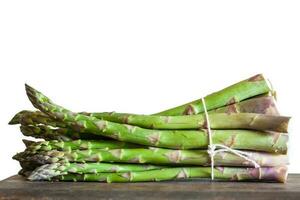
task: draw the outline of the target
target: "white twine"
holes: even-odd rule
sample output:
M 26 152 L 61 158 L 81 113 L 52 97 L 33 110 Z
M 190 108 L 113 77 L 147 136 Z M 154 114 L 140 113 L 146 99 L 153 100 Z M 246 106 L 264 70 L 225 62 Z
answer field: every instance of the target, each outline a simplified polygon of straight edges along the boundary
M 251 159 L 251 156 L 253 156 L 249 153 L 233 149 L 227 146 L 220 144 L 213 144 L 212 137 L 212 132 L 210 127 L 210 123 L 208 114 L 204 98 L 201 98 L 204 110 L 205 117 L 206 119 L 207 129 L 209 140 L 208 150 L 207 151 L 210 156 L 211 160 L 211 180 L 214 180 L 214 157 L 217 153 L 224 152 L 229 152 L 234 154 L 250 162 L 254 165 L 255 168 L 260 168 L 260 165 L 253 159 Z M 216 150 L 217 146 L 219 148 Z

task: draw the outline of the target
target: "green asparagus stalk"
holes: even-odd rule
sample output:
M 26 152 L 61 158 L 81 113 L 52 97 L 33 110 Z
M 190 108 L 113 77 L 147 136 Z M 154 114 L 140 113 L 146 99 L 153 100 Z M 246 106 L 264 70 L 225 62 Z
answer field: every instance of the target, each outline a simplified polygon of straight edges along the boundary
M 37 142 L 26 140 L 22 140 L 27 147 L 25 151 L 31 154 L 37 154 L 41 151 L 60 150 L 71 152 L 74 150 L 78 149 L 82 150 L 87 149 L 105 149 L 128 148 L 137 148 L 141 146 L 132 144 L 115 141 L 104 140 L 100 141 L 101 140 L 93 141 L 86 141 L 78 140 L 65 142 L 59 141 L 45 141 Z M 18 173 L 21 175 L 28 176 L 32 171 L 41 166 L 41 164 L 36 162 L 32 162 L 25 159 L 27 157 L 23 156 L 20 160 L 20 164 L 23 170 Z M 111 168 L 104 170 L 104 166 L 109 166 L 105 163 L 102 165 L 98 166 L 97 163 L 87 163 L 85 164 L 78 164 L 77 166 L 85 170 L 86 174 L 88 169 L 91 170 L 96 166 L 97 172 L 107 172 L 111 172 Z M 71 172 L 72 166 L 76 164 L 72 163 L 73 164 L 65 163 L 61 163 L 58 165 L 62 166 L 58 169 L 64 169 L 63 166 L 68 166 L 68 171 Z M 132 168 L 130 169 L 134 169 L 143 168 L 140 166 L 144 166 L 143 169 L 146 170 L 146 168 L 153 169 L 150 165 L 140 165 L 139 163 L 138 167 Z M 121 164 L 120 169 L 124 169 L 121 165 L 128 166 L 125 164 Z M 114 172 L 119 172 L 117 165 L 115 165 L 117 171 Z M 56 166 L 59 163 L 52 164 Z M 130 166 L 134 166 L 132 163 Z M 160 166 L 156 166 L 157 169 Z M 102 171 L 99 169 L 103 169 Z
M 83 140 L 61 141 L 55 140 L 47 141 L 43 141 L 37 142 L 25 140 L 22 141 L 26 144 L 26 149 L 33 152 L 38 151 L 46 151 L 55 150 L 66 151 L 79 150 L 100 149 L 106 149 L 135 148 L 143 148 L 143 146 L 134 144 L 128 143 L 112 140 Z
M 34 106 L 47 114 L 57 120 L 60 120 L 66 123 L 74 129 L 79 130 L 79 132 L 87 132 L 112 138 L 117 140 L 144 145 L 169 148 L 182 149 L 186 149 L 207 148 L 208 144 L 208 136 L 206 132 L 202 130 L 154 130 L 146 129 L 135 126 L 121 124 L 98 119 L 94 117 L 79 114 L 70 111 L 51 102 L 46 96 L 27 85 L 26 86 L 27 95 Z M 238 149 L 259 150 L 271 152 L 286 152 L 287 135 L 283 134 L 267 134 L 262 132 L 243 130 L 214 130 L 212 136 L 214 143 L 220 143 Z
M 55 127 L 67 128 L 66 124 L 56 120 L 54 120 L 45 114 L 39 111 L 32 111 L 24 110 L 19 112 L 9 121 L 10 126 L 11 125 L 17 124 L 26 125 L 39 125 L 41 124 L 50 126 Z
M 113 182 L 136 182 L 155 181 L 180 180 L 185 180 L 197 178 L 204 178 L 209 179 L 211 175 L 211 167 L 179 167 L 177 168 L 167 168 L 145 171 L 135 172 L 113 173 L 82 174 L 77 174 L 69 173 L 65 175 L 61 175 L 53 178 L 50 180 L 69 181 L 95 181 L 112 183 Z M 215 179 L 219 180 L 234 181 L 252 181 L 275 182 L 280 182 L 285 183 L 287 176 L 287 167 L 283 166 L 276 166 L 278 167 L 255 168 L 244 168 L 218 167 L 214 168 L 214 175 Z M 48 180 L 47 176 L 39 177 L 31 177 L 28 179 L 33 181 L 40 180 Z
M 66 124 L 52 119 L 50 117 L 39 111 L 29 111 L 25 110 L 16 114 L 10 122 L 10 124 L 15 124 L 20 123 L 27 126 L 22 126 L 21 131 L 27 136 L 31 136 L 39 138 L 43 138 L 47 140 L 59 140 L 68 141 L 74 139 L 99 139 L 99 137 L 95 135 L 91 135 L 78 133 L 71 130 L 66 129 L 62 128 L 52 128 L 41 124 L 46 124 L 52 126 L 66 127 Z M 243 101 L 239 103 L 233 104 L 210 111 L 215 112 L 237 113 L 242 112 L 263 113 L 271 115 L 277 115 L 278 112 L 274 103 L 274 98 L 269 96 L 264 96 Z M 105 114 L 93 113 L 86 113 L 87 115 L 91 115 L 96 117 Z M 119 117 L 117 113 L 113 114 Z M 28 126 L 29 125 L 36 125 L 34 126 Z
M 135 125 L 146 128 L 169 129 L 197 129 L 206 127 L 205 115 L 165 117 L 156 116 L 115 113 L 109 113 L 84 113 L 87 115 L 101 119 L 114 122 Z M 219 114 L 212 113 L 209 117 L 211 122 L 211 128 L 216 129 L 233 129 L 240 128 L 260 130 L 275 130 L 279 132 L 286 132 L 289 118 L 285 117 L 277 116 L 263 115 L 251 113 L 229 114 L 231 115 L 217 113 Z M 52 126 L 66 127 L 66 124 L 58 121 L 53 120 L 46 115 L 38 111 L 37 112 L 25 111 L 20 111 L 10 122 L 11 125 L 19 122 L 24 125 L 31 125 L 40 126 L 37 128 L 33 127 L 29 128 L 25 128 L 24 132 L 28 135 L 28 131 L 35 133 L 45 132 L 48 136 L 50 131 L 64 133 L 59 135 L 68 135 L 68 137 L 77 139 L 82 138 L 82 134 L 64 129 L 58 129 L 54 130 L 41 125 L 39 124 L 46 124 Z M 270 101 L 268 101 L 267 97 L 260 97 L 253 103 L 254 100 L 247 100 L 240 104 L 234 104 L 227 106 L 227 110 L 223 110 L 221 108 L 215 112 L 225 111 L 236 112 L 239 110 L 243 109 L 243 105 L 249 109 L 256 107 L 261 111 L 270 105 Z M 257 106 L 257 102 L 261 102 L 261 106 Z M 270 109 L 274 113 L 274 109 Z M 94 138 L 92 136 L 88 138 Z M 55 135 L 51 133 L 50 135 Z
M 261 73 L 257 75 L 245 80 L 230 86 L 224 89 L 206 96 L 205 99 L 207 110 L 211 110 L 214 109 L 237 102 L 265 93 L 269 92 L 272 90 L 269 84 L 268 80 L 265 79 Z M 157 115 L 164 116 L 187 115 L 202 113 L 204 110 L 201 99 L 182 105 L 162 112 L 157 113 Z
M 64 128 L 53 128 L 43 125 L 44 124 L 52 126 L 66 127 L 66 124 L 52 119 L 50 117 L 39 111 L 29 111 L 25 110 L 16 114 L 10 122 L 9 124 L 15 124 L 20 123 L 27 126 L 22 126 L 21 129 L 24 135 L 38 138 L 42 138 L 48 140 L 59 140 L 68 141 L 74 139 L 99 139 L 99 137 L 95 135 L 84 134 L 78 133 L 68 129 Z M 275 105 L 275 101 L 273 97 L 267 96 L 263 96 L 243 101 L 239 103 L 233 104 L 210 111 L 213 112 L 217 112 L 224 113 L 222 112 L 231 113 L 249 112 L 254 113 L 264 113 L 270 115 L 277 115 L 278 113 Z M 84 113 L 98 118 L 109 113 Z M 121 120 L 121 115 L 117 113 L 113 113 L 113 115 Z M 123 113 L 123 120 L 126 121 L 126 119 Z M 29 125 L 36 125 L 34 126 L 28 126 Z
M 157 169 L 165 168 L 165 166 L 152 165 L 142 164 L 133 164 L 111 163 L 57 163 L 42 165 L 43 166 L 36 165 L 32 165 L 26 164 L 24 167 L 24 163 L 20 163 L 23 169 L 19 171 L 19 174 L 28 177 L 31 175 L 31 177 L 35 177 L 36 180 L 39 175 L 40 178 L 47 176 L 48 179 L 55 176 L 62 175 L 69 173 L 75 173 L 79 174 L 92 173 L 115 172 L 128 172 L 143 171 Z
M 213 130 L 212 138 L 214 143 L 220 143 L 236 149 L 253 150 L 270 152 L 275 153 L 287 153 L 287 147 L 288 135 L 279 133 L 264 133 L 256 131 L 240 130 Z M 166 138 L 165 142 L 168 146 L 166 147 L 172 147 L 175 149 L 186 149 L 207 148 L 208 145 L 207 134 L 205 131 L 167 131 L 158 131 L 164 133 L 169 133 L 171 139 Z M 72 142 L 72 139 L 76 139 L 77 137 L 70 135 L 70 138 L 68 135 L 64 136 L 63 134 L 53 134 L 54 130 L 45 132 L 39 131 L 38 127 L 25 127 L 21 126 L 21 130 L 25 135 L 30 136 L 41 136 L 46 139 L 64 141 L 68 141 Z M 80 138 L 85 138 L 90 139 L 89 135 L 81 134 Z M 95 137 L 90 137 L 94 140 L 98 140 L 102 141 L 104 139 L 93 139 L 98 136 L 96 134 Z M 184 139 L 191 139 L 191 141 L 186 141 L 185 143 Z M 35 129 L 35 132 L 31 132 L 31 128 Z M 133 144 L 127 143 L 127 146 Z M 177 144 L 183 144 L 180 146 Z M 138 146 L 137 144 L 134 145 Z
M 207 123 L 205 115 L 203 114 L 184 116 L 172 116 L 142 115 L 123 113 L 105 112 L 107 113 L 97 113 L 89 115 L 97 118 L 108 121 L 133 125 L 145 128 L 156 129 L 199 129 L 207 127 Z M 289 117 L 266 115 L 262 114 L 250 113 L 233 113 L 229 114 L 225 113 L 213 113 L 209 114 L 210 126 L 213 129 L 242 129 L 263 130 L 261 131 L 268 130 L 280 132 L 287 132 Z
M 88 133 L 80 133 L 68 128 L 52 128 L 46 125 L 39 124 L 41 125 L 31 125 L 27 126 L 21 125 L 20 128 L 21 132 L 26 136 L 30 136 L 36 138 L 42 138 L 46 140 L 56 140 L 67 141 L 79 139 L 104 139 L 100 135 L 96 135 Z
M 20 124 L 21 122 L 21 117 L 22 119 L 24 115 L 29 112 L 31 113 L 35 113 L 37 112 L 42 113 L 39 111 L 34 112 L 32 111 L 27 110 L 23 110 L 14 115 L 12 119 L 10 120 L 8 124 L 11 125 Z
M 272 96 L 259 96 L 261 97 L 256 97 L 252 98 L 239 102 L 222 107 L 210 111 L 207 113 L 215 113 L 213 112 L 222 113 L 254 113 L 272 115 L 279 115 L 279 112 L 276 106 L 276 101 L 274 97 Z
M 52 163 L 54 164 L 49 164 L 43 165 L 39 167 L 32 172 L 28 178 L 30 180 L 49 180 L 54 177 L 56 176 L 63 175 L 70 173 L 83 174 L 92 174 L 112 172 L 135 172 L 146 171 L 165 168 L 165 166 L 150 165 L 140 164 L 123 164 L 99 163 Z
M 13 118 L 8 124 L 16 124 L 20 123 L 23 125 L 27 125 L 21 127 L 21 130 L 25 135 L 48 140 L 59 140 L 68 141 L 74 139 L 99 139 L 99 137 L 95 135 L 82 134 L 69 130 L 59 128 L 53 129 L 47 126 L 42 125 L 48 125 L 54 127 L 66 127 L 66 124 L 59 121 L 54 120 L 40 111 L 29 111 L 25 110 L 16 114 Z M 211 113 L 215 112 L 220 113 L 259 113 L 271 115 L 278 115 L 279 113 L 275 105 L 275 101 L 273 97 L 268 94 L 260 97 L 256 97 L 240 102 L 212 110 L 209 112 Z M 84 113 L 90 115 L 97 117 L 99 113 Z M 28 126 L 29 125 L 36 125 L 34 126 Z
M 272 115 L 280 115 L 276 107 L 274 97 L 270 96 L 263 96 L 261 97 L 256 97 L 232 104 L 222 107 L 209 111 L 209 113 L 254 113 Z M 56 121 L 51 118 L 43 113 L 39 111 L 33 111 L 23 110 L 18 113 L 10 120 L 9 124 L 12 125 L 16 124 L 29 125 L 37 125 L 41 124 L 48 125 L 54 127 L 61 127 L 65 128 L 66 124 L 59 121 Z M 94 113 L 82 112 L 79 114 L 83 114 L 96 117 L 97 119 L 98 117 L 102 118 L 103 113 Z
M 57 131 L 48 127 L 44 125 L 40 125 L 44 128 L 42 128 L 39 126 L 25 126 L 21 125 L 20 127 L 20 131 L 22 132 L 24 136 L 28 136 L 36 138 L 39 138 L 47 140 L 55 140 L 68 141 L 74 139 L 78 139 L 76 135 L 69 137 L 69 136 L 58 133 L 57 132 Z
M 270 128 L 268 127 L 266 129 L 257 124 L 249 128 L 249 122 L 250 121 L 246 122 L 242 119 L 247 119 L 254 118 L 258 116 L 264 116 L 264 122 L 266 125 L 278 117 L 269 117 L 269 115 L 280 115 L 276 107 L 274 97 L 270 96 L 264 96 L 262 97 L 257 97 L 253 98 L 240 102 L 235 103 L 209 111 L 211 121 L 211 126 L 216 129 L 229 128 L 223 125 L 219 127 L 219 124 L 214 125 L 215 121 L 231 120 L 231 118 L 236 121 L 236 117 L 239 116 L 236 122 L 232 124 L 232 120 L 229 123 L 223 122 L 230 128 L 241 128 L 258 129 L 266 130 Z M 84 114 L 90 116 L 97 117 L 95 118 L 121 123 L 125 123 L 150 128 L 154 127 L 155 128 L 168 129 L 177 128 L 178 125 L 178 129 L 185 128 L 199 128 L 199 123 L 202 128 L 205 126 L 205 119 L 203 115 L 199 115 L 194 117 L 188 116 L 177 116 L 169 117 L 137 115 L 132 114 L 109 112 L 93 113 L 83 112 L 79 114 Z M 226 113 L 230 114 L 235 113 L 244 113 L 237 115 L 233 116 L 229 116 L 224 114 L 214 114 L 216 113 Z M 235 123 L 240 122 L 238 121 L 242 121 L 246 124 L 238 124 L 239 127 L 234 127 Z M 172 123 L 172 121 L 178 122 L 170 125 L 172 126 L 163 126 L 166 124 Z M 262 114 L 267 114 L 265 115 L 257 115 L 253 113 Z M 267 118 L 271 120 L 267 120 Z
M 82 163 L 89 162 L 107 162 L 130 163 L 144 163 L 162 165 L 196 165 L 209 166 L 211 162 L 210 156 L 206 150 L 174 150 L 158 148 L 151 148 L 147 149 L 139 148 L 137 149 L 95 149 L 83 150 L 63 151 L 59 151 L 55 150 L 34 152 L 26 151 L 16 154 L 13 158 L 21 162 L 27 161 L 33 164 L 41 165 L 59 162 L 78 162 Z M 261 166 L 271 166 L 284 165 L 288 164 L 288 159 L 287 155 L 244 151 L 249 154 L 251 158 Z M 219 152 L 214 157 L 214 166 L 252 166 L 254 164 L 237 155 L 229 152 Z
M 236 130 L 231 132 L 217 131 L 213 131 L 213 136 L 212 138 L 214 143 L 223 144 L 232 148 L 239 149 L 250 150 L 263 151 L 273 153 L 278 153 L 285 154 L 287 151 L 287 144 L 288 136 L 287 134 L 273 133 L 264 134 L 264 133 L 242 130 Z M 141 145 L 134 144 L 117 141 L 98 139 L 100 140 L 87 140 L 67 141 L 61 141 L 53 142 L 55 141 L 46 142 L 42 142 L 38 144 L 31 148 L 43 150 L 55 149 L 62 150 L 66 150 L 70 148 L 73 150 L 83 148 L 86 146 L 93 148 L 93 147 L 97 147 L 112 148 L 117 147 L 121 148 L 141 147 Z M 201 140 L 198 144 L 198 148 L 206 149 L 208 145 L 207 137 L 204 132 Z M 78 143 L 81 141 L 82 144 Z M 86 144 L 89 143 L 89 145 Z
M 68 141 L 76 139 L 99 139 L 104 138 L 93 134 L 86 133 L 84 134 L 76 132 L 68 128 L 66 124 L 56 120 L 54 120 L 45 114 L 39 111 L 31 111 L 23 110 L 15 115 L 9 123 L 10 124 L 21 124 L 20 128 L 22 133 L 26 136 L 29 136 L 37 138 L 42 138 L 46 140 L 57 140 Z

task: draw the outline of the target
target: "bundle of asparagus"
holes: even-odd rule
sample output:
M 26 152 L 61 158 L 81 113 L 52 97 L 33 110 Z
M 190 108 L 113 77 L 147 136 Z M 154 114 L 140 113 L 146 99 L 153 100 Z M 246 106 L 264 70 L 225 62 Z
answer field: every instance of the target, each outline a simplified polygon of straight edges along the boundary
M 44 140 L 38 141 L 23 140 L 26 147 L 25 151 L 16 154 L 13 158 L 19 161 L 22 169 L 19 173 L 31 180 L 87 181 L 126 182 L 173 180 L 180 179 L 211 178 L 212 172 L 215 179 L 235 181 L 264 181 L 285 182 L 287 177 L 287 144 L 288 138 L 287 131 L 290 117 L 280 116 L 275 104 L 274 92 L 270 87 L 268 81 L 260 74 L 204 97 L 206 106 L 201 99 L 152 115 L 141 115 L 124 113 L 106 112 L 99 113 L 73 112 L 52 102 L 49 98 L 26 84 L 26 92 L 29 99 L 37 111 L 21 111 L 13 117 L 9 124 L 20 124 L 20 130 L 26 136 L 42 139 Z M 212 156 L 207 149 L 211 145 L 208 138 L 210 133 L 214 144 L 223 144 L 233 151 L 220 151 Z M 248 159 L 233 152 L 237 150 L 243 153 Z M 254 167 L 253 162 L 257 163 L 260 167 Z M 207 128 L 213 129 L 208 133 Z M 208 110 L 208 115 L 203 114 Z

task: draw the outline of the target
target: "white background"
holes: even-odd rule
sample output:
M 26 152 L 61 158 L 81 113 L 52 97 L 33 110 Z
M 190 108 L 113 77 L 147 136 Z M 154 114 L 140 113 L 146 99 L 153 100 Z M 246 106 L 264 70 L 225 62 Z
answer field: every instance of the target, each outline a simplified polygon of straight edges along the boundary
M 299 113 L 299 97 L 300 79 L 298 71 L 300 64 L 300 8 L 299 1 L 266 1 L 262 0 L 256 1 L 139 1 L 42 1 L 1 1 L 0 6 L 0 113 L 0 180 L 16 173 L 19 169 L 18 163 L 10 158 L 17 152 L 23 150 L 22 137 L 17 126 L 8 126 L 7 122 L 17 111 L 33 108 L 27 99 L 24 90 L 25 82 L 42 91 L 58 103 L 76 111 L 113 111 L 151 114 L 192 100 L 259 73 L 264 73 L 272 82 L 278 93 L 278 104 L 283 115 L 293 116 L 294 123 L 290 130 L 290 172 L 300 172 L 300 162 L 297 156 L 300 152 Z

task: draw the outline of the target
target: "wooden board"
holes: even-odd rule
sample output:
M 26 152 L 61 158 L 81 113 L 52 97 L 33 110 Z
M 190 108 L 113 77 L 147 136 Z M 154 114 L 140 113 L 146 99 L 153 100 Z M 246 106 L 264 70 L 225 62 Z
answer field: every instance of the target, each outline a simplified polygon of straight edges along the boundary
M 24 200 L 29 199 L 70 199 L 74 200 L 81 199 L 108 199 L 112 200 L 117 199 L 126 199 L 130 200 L 139 199 L 203 199 L 208 200 L 212 199 L 219 200 L 235 199 L 238 200 L 242 199 L 269 200 L 286 199 L 284 200 L 300 199 L 300 174 L 290 174 L 286 184 L 274 183 L 259 183 L 215 182 L 195 180 L 193 181 L 160 182 L 138 183 L 113 183 L 109 184 L 105 183 L 69 182 L 30 182 L 25 180 L 20 176 L 16 175 L 0 182 L 0 199 L 20 199 Z

